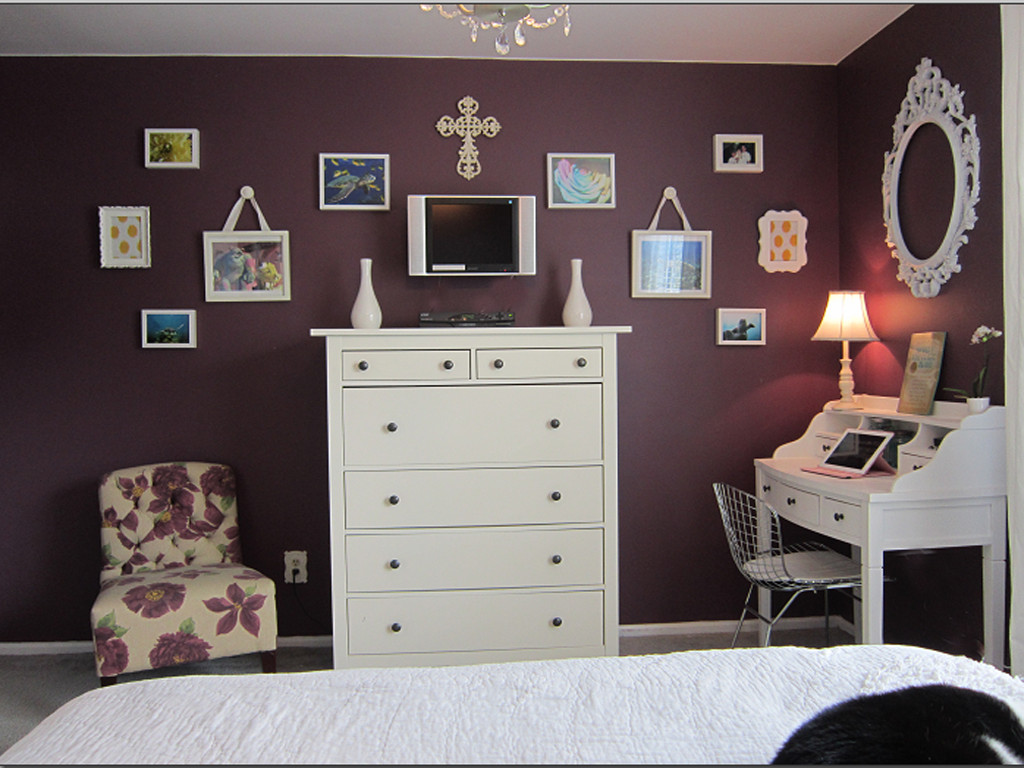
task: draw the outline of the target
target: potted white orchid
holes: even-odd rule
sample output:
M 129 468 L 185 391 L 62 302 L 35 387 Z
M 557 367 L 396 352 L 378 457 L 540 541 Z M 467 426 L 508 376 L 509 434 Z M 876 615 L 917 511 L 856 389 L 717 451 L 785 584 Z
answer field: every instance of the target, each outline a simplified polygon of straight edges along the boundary
M 985 351 L 982 368 L 972 382 L 969 390 L 949 387 L 943 388 L 955 396 L 966 400 L 970 412 L 982 412 L 988 407 L 989 399 L 985 394 L 989 361 L 989 353 Z M 982 324 L 973 332 L 970 343 L 974 345 L 983 344 L 991 340 L 1002 336 L 1002 331 Z

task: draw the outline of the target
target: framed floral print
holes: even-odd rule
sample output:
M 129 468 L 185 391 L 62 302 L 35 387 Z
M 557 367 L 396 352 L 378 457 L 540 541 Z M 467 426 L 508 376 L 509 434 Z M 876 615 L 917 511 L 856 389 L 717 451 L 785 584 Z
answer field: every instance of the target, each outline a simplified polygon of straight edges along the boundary
M 205 297 L 207 302 L 289 301 L 291 297 L 289 231 L 260 230 L 252 231 L 203 231 L 204 253 Z
M 129 207 L 99 207 L 100 248 L 101 268 L 147 268 L 151 266 L 150 242 L 150 213 L 148 207 L 140 206 Z
M 157 128 L 159 129 L 144 129 L 145 143 L 145 167 L 160 169 L 196 169 L 200 168 L 199 149 L 199 130 L 190 128 Z
M 389 154 L 319 153 L 319 188 L 320 210 L 353 211 L 390 210 L 390 171 Z
M 615 208 L 615 197 L 614 154 L 554 153 L 548 153 L 547 158 L 547 174 L 548 208 Z

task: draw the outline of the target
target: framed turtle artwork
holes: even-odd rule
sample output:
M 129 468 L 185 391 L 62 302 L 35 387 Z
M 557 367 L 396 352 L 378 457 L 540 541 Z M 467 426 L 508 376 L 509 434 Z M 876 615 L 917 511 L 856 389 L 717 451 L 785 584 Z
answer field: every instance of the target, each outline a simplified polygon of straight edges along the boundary
M 390 156 L 385 154 L 319 153 L 319 210 L 340 211 L 390 210 Z

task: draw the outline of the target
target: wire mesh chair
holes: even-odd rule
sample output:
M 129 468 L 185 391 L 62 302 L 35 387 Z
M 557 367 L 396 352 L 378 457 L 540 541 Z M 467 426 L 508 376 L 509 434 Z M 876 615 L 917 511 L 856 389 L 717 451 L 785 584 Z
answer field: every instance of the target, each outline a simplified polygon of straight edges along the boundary
M 768 625 L 764 645 L 769 647 L 772 629 L 797 597 L 806 592 L 823 592 L 825 599 L 825 624 L 827 638 L 829 630 L 828 592 L 834 589 L 847 589 L 861 586 L 860 566 L 854 561 L 817 542 L 805 542 L 783 546 L 778 513 L 767 503 L 748 493 L 723 483 L 714 483 L 713 487 L 720 511 L 731 554 L 739 572 L 751 583 L 732 642 L 734 648 L 748 612 Z M 756 586 L 774 591 L 792 593 L 781 610 L 772 618 L 764 616 L 750 605 Z

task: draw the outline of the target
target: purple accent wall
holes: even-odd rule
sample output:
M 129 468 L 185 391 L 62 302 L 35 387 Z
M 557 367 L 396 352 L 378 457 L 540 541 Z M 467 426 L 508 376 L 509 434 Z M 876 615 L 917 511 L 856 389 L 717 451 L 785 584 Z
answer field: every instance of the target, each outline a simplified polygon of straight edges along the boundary
M 897 394 L 907 333 L 939 321 L 900 284 L 882 242 L 879 176 L 893 118 L 916 60 L 927 54 L 964 86 L 971 111 L 996 106 L 981 127 L 984 154 L 982 225 L 1000 238 L 995 132 L 999 93 L 998 67 L 983 69 L 998 36 L 998 17 L 957 5 L 974 42 L 947 64 L 927 39 L 901 56 L 881 45 L 875 62 L 834 67 L 325 58 L 0 58 L 0 100 L 8 117 L 1 129 L 8 151 L 0 178 L 7 286 L 0 392 L 8 487 L 0 506 L 9 534 L 0 545 L 0 641 L 85 640 L 98 569 L 96 482 L 103 471 L 145 462 L 191 458 L 224 460 L 237 467 L 245 561 L 280 580 L 285 549 L 309 551 L 309 585 L 278 586 L 281 635 L 324 634 L 330 618 L 325 383 L 322 340 L 309 338 L 310 327 L 347 327 L 361 256 L 374 258 L 374 281 L 386 326 L 412 326 L 421 310 L 515 310 L 519 326 L 559 324 L 572 258 L 580 257 L 595 324 L 634 326 L 620 341 L 620 617 L 622 624 L 734 619 L 746 589 L 729 558 L 710 487 L 718 479 L 753 490 L 752 459 L 797 436 L 822 403 L 837 396 L 839 345 L 810 342 L 830 288 L 863 287 L 883 342 L 855 349 L 858 391 Z M 538 275 L 531 278 L 409 278 L 405 266 L 405 196 L 412 193 L 536 194 L 538 201 Z M 219 230 L 244 184 L 251 185 L 271 227 L 291 231 L 293 299 L 286 303 L 205 303 L 201 232 Z M 711 300 L 637 300 L 629 297 L 630 230 L 647 228 L 665 186 L 675 186 L 692 226 L 714 231 Z M 322 212 L 317 208 L 317 154 L 326 151 L 391 154 L 391 212 Z M 612 152 L 616 156 L 617 208 L 599 211 L 547 210 L 544 171 L 546 152 Z M 144 271 L 99 268 L 97 207 L 147 204 L 152 214 L 153 267 Z M 800 210 L 808 219 L 808 264 L 797 274 L 768 274 L 758 264 L 758 217 L 769 210 Z M 483 172 L 470 183 L 455 173 L 458 140 L 440 138 L 433 124 L 468 93 L 503 126 L 495 139 L 479 138 Z M 956 304 L 950 358 L 963 362 L 972 352 L 957 338 L 1000 298 L 998 269 L 982 280 L 973 275 L 975 240 L 962 252 L 965 269 L 933 306 Z M 201 170 L 148 170 L 141 161 L 146 127 L 195 127 L 201 131 Z M 196 308 L 199 349 L 166 351 L 139 348 L 139 309 Z M 764 134 L 764 174 L 715 174 L 712 169 L 712 135 L 750 132 Z M 713 327 L 716 307 L 765 307 L 767 346 L 716 347 Z M 678 216 L 666 206 L 659 226 L 678 229 Z M 913 12 L 945 16 L 954 10 L 927 7 Z M 845 121 L 879 126 L 852 133 Z M 858 84 L 862 66 L 878 85 Z M 248 208 L 239 227 L 257 226 Z M 910 314 L 896 322 L 887 310 Z
M 918 331 L 948 332 L 938 399 L 952 399 L 941 387 L 967 388 L 983 362 L 982 350 L 969 342 L 973 330 L 982 324 L 1004 329 L 1002 291 L 1001 58 L 999 6 L 995 4 L 950 5 L 922 3 L 908 11 L 839 65 L 840 282 L 844 288 L 864 290 L 872 323 L 882 342 L 852 345 L 857 391 L 898 396 L 911 333 Z M 897 264 L 885 243 L 881 198 L 882 155 L 893 147 L 892 126 L 920 60 L 927 56 L 949 81 L 962 88 L 965 113 L 976 116 L 981 149 L 978 221 L 960 250 L 961 272 L 952 276 L 935 299 L 914 299 L 906 285 L 895 280 Z M 981 647 L 980 557 L 976 548 L 920 554 L 889 554 L 886 560 L 887 574 L 896 579 L 886 587 L 886 639 L 977 656 Z M 921 200 L 907 212 L 921 237 L 945 230 L 950 209 Z M 916 178 L 950 195 L 949 150 L 933 145 L 936 168 L 915 163 Z M 990 342 L 991 353 L 989 392 L 995 404 L 1004 403 L 1002 341 Z

